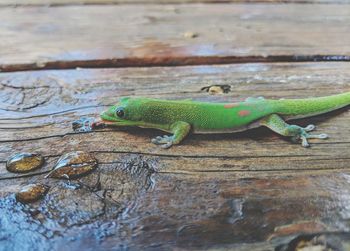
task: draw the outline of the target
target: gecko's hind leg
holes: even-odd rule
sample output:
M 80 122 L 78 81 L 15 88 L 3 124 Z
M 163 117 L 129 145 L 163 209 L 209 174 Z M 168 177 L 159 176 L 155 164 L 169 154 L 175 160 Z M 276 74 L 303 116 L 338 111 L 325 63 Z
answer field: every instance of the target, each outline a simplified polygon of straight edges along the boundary
M 285 122 L 281 117 L 276 114 L 272 114 L 264 118 L 260 121 L 260 124 L 265 126 L 277 133 L 284 136 L 291 137 L 291 138 L 293 142 L 297 142 L 301 140 L 303 148 L 304 147 L 308 147 L 309 145 L 307 138 L 308 139 L 315 138 L 320 139 L 324 139 L 329 138 L 327 134 L 311 134 L 307 133 L 315 129 L 315 126 L 311 124 L 304 128 L 296 125 L 290 125 Z

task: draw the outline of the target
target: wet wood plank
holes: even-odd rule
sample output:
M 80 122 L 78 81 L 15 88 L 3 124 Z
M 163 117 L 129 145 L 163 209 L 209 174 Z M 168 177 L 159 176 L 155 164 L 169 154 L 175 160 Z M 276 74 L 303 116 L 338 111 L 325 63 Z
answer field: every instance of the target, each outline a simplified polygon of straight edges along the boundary
M 161 4 L 145 5 L 109 5 L 63 6 L 52 7 L 42 6 L 10 8 L 0 8 L 1 23 L 0 28 L 0 47 L 4 48 L 0 54 L 0 70 L 5 71 L 52 68 L 101 67 L 108 67 L 211 64 L 243 62 L 290 61 L 349 61 L 350 51 L 348 25 L 350 17 L 347 8 L 340 4 L 272 4 L 268 3 L 254 4 L 244 4 L 201 4 L 165 5 Z
M 324 235 L 323 239 L 333 241 L 339 238 L 348 238 L 349 218 L 349 167 L 350 145 L 348 108 L 306 120 L 296 121 L 300 124 L 315 123 L 319 131 L 328 133 L 331 138 L 325 141 L 313 141 L 309 150 L 278 136 L 266 129 L 258 129 L 238 134 L 214 135 L 191 135 L 183 144 L 164 151 L 150 143 L 150 138 L 159 134 L 157 130 L 133 129 L 114 130 L 109 128 L 90 133 L 72 133 L 71 122 L 83 116 L 95 117 L 121 96 L 145 96 L 172 99 L 192 98 L 196 100 L 217 101 L 243 100 L 250 96 L 264 96 L 268 98 L 297 98 L 328 95 L 350 90 L 350 64 L 335 62 L 330 63 L 309 63 L 239 64 L 233 65 L 141 68 L 63 70 L 0 73 L 0 214 L 3 220 L 0 245 L 8 250 L 36 246 L 61 250 L 128 248 L 138 250 L 213 248 L 243 250 L 273 250 L 277 247 L 296 244 L 294 238 L 306 241 L 311 238 L 306 233 Z M 97 171 L 77 181 L 67 182 L 43 178 L 61 154 L 78 150 L 91 151 L 100 163 Z M 9 174 L 5 168 L 5 161 L 11 154 L 22 151 L 37 152 L 45 156 L 47 165 L 28 176 Z M 34 182 L 42 182 L 52 187 L 47 196 L 41 201 L 25 206 L 15 202 L 13 195 L 21 186 Z M 213 84 L 230 86 L 231 90 L 228 94 L 211 95 L 200 89 Z M 19 231 L 24 226 L 27 230 L 21 233 L 21 242 L 18 243 Z

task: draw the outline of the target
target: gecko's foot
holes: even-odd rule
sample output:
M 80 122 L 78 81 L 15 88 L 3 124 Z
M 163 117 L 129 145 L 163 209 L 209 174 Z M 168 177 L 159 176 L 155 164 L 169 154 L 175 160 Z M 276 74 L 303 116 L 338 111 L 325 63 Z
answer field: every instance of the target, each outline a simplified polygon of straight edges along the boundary
M 308 139 L 316 138 L 317 139 L 327 139 L 329 135 L 325 134 L 312 134 L 306 133 L 315 129 L 316 127 L 313 125 L 311 124 L 304 128 L 294 125 L 292 125 L 290 126 L 292 130 L 293 130 L 295 134 L 292 138 L 293 143 L 294 142 L 298 142 L 301 140 L 303 148 L 304 147 L 309 147 Z
M 171 136 L 166 135 L 162 136 L 157 136 L 157 137 L 152 139 L 151 141 L 152 143 L 157 145 L 161 145 L 161 147 L 167 149 L 165 148 L 170 148 L 173 144 L 174 140 L 174 136 Z

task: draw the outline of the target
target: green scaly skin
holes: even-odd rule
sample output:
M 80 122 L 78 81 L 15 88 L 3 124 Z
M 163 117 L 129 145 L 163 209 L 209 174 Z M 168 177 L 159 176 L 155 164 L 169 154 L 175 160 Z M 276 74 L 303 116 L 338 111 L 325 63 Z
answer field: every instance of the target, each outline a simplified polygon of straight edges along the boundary
M 294 125 L 287 124 L 284 120 L 308 117 L 332 111 L 346 106 L 350 104 L 350 92 L 346 93 L 324 97 L 302 99 L 266 100 L 262 98 L 248 98 L 246 101 L 237 103 L 210 103 L 185 100 L 179 101 L 174 101 L 144 98 L 122 98 L 119 103 L 111 107 L 106 111 L 101 114 L 101 118 L 104 123 L 116 126 L 134 126 L 146 128 L 153 128 L 172 133 L 171 136 L 164 135 L 152 139 L 152 143 L 160 145 L 164 148 L 168 148 L 174 144 L 178 144 L 187 136 L 189 132 L 198 133 L 222 133 L 242 131 L 248 129 L 260 126 L 265 126 L 278 133 L 284 136 L 291 137 L 293 141 L 301 141 L 304 147 L 309 146 L 307 139 L 312 138 L 317 138 L 322 139 L 327 138 L 327 134 L 314 135 L 307 133 L 315 128 L 314 124 L 304 128 Z

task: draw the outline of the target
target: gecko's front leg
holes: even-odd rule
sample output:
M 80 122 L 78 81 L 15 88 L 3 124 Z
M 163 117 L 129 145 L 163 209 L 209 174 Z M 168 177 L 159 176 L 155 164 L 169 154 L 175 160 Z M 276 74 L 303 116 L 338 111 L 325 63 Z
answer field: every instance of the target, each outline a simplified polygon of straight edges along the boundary
M 188 122 L 179 121 L 174 123 L 173 123 L 170 128 L 171 132 L 174 134 L 170 136 L 166 135 L 162 136 L 156 136 L 158 137 L 152 139 L 151 142 L 157 145 L 161 145 L 162 148 L 168 148 L 175 144 L 179 144 L 188 134 L 190 132 L 191 126 Z

